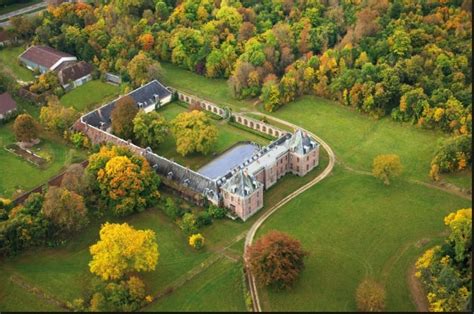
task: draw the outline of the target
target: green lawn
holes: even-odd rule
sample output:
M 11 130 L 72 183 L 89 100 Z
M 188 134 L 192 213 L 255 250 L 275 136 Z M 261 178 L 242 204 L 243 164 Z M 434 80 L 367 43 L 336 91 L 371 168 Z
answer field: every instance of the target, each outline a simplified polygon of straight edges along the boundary
M 0 48 L 0 65 L 10 74 L 17 79 L 24 81 L 33 81 L 34 77 L 33 72 L 26 68 L 21 65 L 18 60 L 18 56 L 26 49 L 20 46 L 21 47 L 16 47 Z
M 83 113 L 89 111 L 95 107 L 95 106 L 105 104 L 108 100 L 112 100 L 114 98 L 119 94 L 120 90 L 118 86 L 111 85 L 106 83 L 99 80 L 93 80 L 65 94 L 60 100 L 63 105 L 69 107 L 73 107 L 77 110 Z
M 161 81 L 170 86 L 214 102 L 218 105 L 223 106 L 228 106 L 235 110 L 239 110 L 244 107 L 248 108 L 252 108 L 251 102 L 246 100 L 239 100 L 233 99 L 225 79 L 208 79 L 202 76 L 180 68 L 170 63 L 160 63 L 164 71 L 160 78 Z
M 15 137 L 11 129 L 12 121 L 9 124 L 0 126 L 0 196 L 11 197 L 16 190 L 26 191 L 40 184 L 45 182 L 50 178 L 59 173 L 66 165 L 72 161 L 82 160 L 86 158 L 85 153 L 77 150 L 65 145 L 63 140 L 54 136 L 46 134 L 41 137 L 41 143 L 32 149 L 41 155 L 46 155 L 51 157 L 48 167 L 43 170 L 4 149 L 5 145 L 16 142 Z
M 356 287 L 364 276 L 370 275 L 383 282 L 387 290 L 387 310 L 415 310 L 407 286 L 407 270 L 424 250 L 441 241 L 440 233 L 444 231 L 443 218 L 447 213 L 469 205 L 470 201 L 439 190 L 416 184 L 416 180 L 432 184 L 428 175 L 431 159 L 438 141 L 448 136 L 440 132 L 419 129 L 411 125 L 396 123 L 388 118 L 376 120 L 330 101 L 310 96 L 306 96 L 285 106 L 272 115 L 294 123 L 310 130 L 325 140 L 335 151 L 338 163 L 330 176 L 277 211 L 263 226 L 258 237 L 272 229 L 278 229 L 296 236 L 310 253 L 306 268 L 294 289 L 284 292 L 278 292 L 261 289 L 261 297 L 264 310 L 284 311 L 299 310 L 315 311 L 356 310 L 354 296 Z M 165 65 L 168 77 L 167 84 L 179 88 L 183 85 L 187 85 L 198 94 L 218 103 L 224 97 L 224 81 L 201 78 L 170 65 Z M 345 166 L 370 173 L 373 157 L 383 153 L 394 153 L 400 155 L 405 173 L 388 188 L 369 175 L 352 172 Z M 471 188 L 471 170 L 454 175 L 445 176 L 444 180 L 466 188 Z M 236 110 L 256 110 L 249 103 L 229 100 Z M 282 182 L 275 186 L 284 192 L 292 190 Z M 423 246 L 418 245 L 419 240 L 429 240 Z M 266 200 L 272 189 L 265 193 Z
M 200 311 L 228 311 L 241 312 L 246 310 L 243 294 L 242 264 L 226 259 L 222 259 L 198 275 L 184 286 L 173 293 L 158 300 L 149 306 L 143 309 L 143 311 Z
M 303 245 L 310 253 L 306 261 L 306 267 L 295 287 L 287 292 L 277 292 L 261 288 L 264 310 L 293 311 L 356 311 L 354 296 L 357 285 L 366 275 L 372 276 L 383 283 L 387 290 L 387 311 L 414 311 L 406 281 L 407 267 L 414 262 L 420 253 L 441 239 L 440 233 L 444 230 L 443 217 L 450 212 L 460 208 L 470 206 L 470 202 L 420 185 L 399 181 L 387 187 L 370 176 L 356 174 L 337 167 L 332 175 L 282 208 L 269 219 L 258 232 L 257 238 L 272 229 L 286 232 L 301 240 Z M 423 239 L 433 240 L 422 247 L 416 247 L 416 242 Z
M 267 139 L 228 124 L 223 121 L 212 120 L 211 120 L 219 129 L 218 139 L 213 150 L 214 153 L 218 154 L 224 151 L 236 143 L 243 141 L 252 141 L 262 145 L 266 145 L 270 142 Z M 174 138 L 170 135 L 156 150 L 157 153 L 175 161 L 192 169 L 196 170 L 210 161 L 216 157 L 211 153 L 207 155 L 196 153 L 183 157 L 176 152 L 176 144 Z M 180 113 L 188 110 L 174 102 L 159 109 L 158 112 L 164 116 L 167 121 L 170 121 Z
M 24 1 L 20 3 L 16 3 L 4 6 L 0 6 L 0 15 L 1 15 L 17 10 L 30 6 L 37 3 L 41 2 L 43 0 L 30 0 L 28 1 Z

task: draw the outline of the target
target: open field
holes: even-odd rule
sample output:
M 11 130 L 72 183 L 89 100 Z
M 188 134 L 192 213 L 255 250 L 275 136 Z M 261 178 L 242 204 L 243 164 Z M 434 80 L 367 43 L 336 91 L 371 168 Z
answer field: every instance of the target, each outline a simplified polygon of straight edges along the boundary
M 200 97 L 210 100 L 223 107 L 227 106 L 235 110 L 239 110 L 244 107 L 251 108 L 250 102 L 246 100 L 237 100 L 232 97 L 229 89 L 226 80 L 222 79 L 208 79 L 199 75 L 180 68 L 172 64 L 166 63 L 160 63 L 164 71 L 160 78 L 164 83 L 173 87 Z
M 259 236 L 271 229 L 277 229 L 295 235 L 311 253 L 301 279 L 292 291 L 280 293 L 261 288 L 263 310 L 317 310 L 321 311 L 342 310 L 355 310 L 354 292 L 359 282 L 365 275 L 371 275 L 385 283 L 387 291 L 387 310 L 414 310 L 407 287 L 407 269 L 425 249 L 440 241 L 440 233 L 444 231 L 443 218 L 449 212 L 470 205 L 471 201 L 415 182 L 433 183 L 428 176 L 430 162 L 438 141 L 447 136 L 440 132 L 419 129 L 411 125 L 393 122 L 389 118 L 375 120 L 328 100 L 307 96 L 285 106 L 272 115 L 304 127 L 322 137 L 335 151 L 338 163 L 330 176 L 280 209 L 264 224 Z M 388 188 L 370 176 L 371 164 L 374 157 L 383 153 L 394 153 L 400 155 L 405 173 Z M 168 84 L 179 88 L 185 76 L 189 86 L 208 99 L 219 103 L 220 96 L 213 97 L 211 85 L 217 90 L 223 87 L 224 82 L 183 74 L 183 70 L 167 65 L 166 70 L 170 74 Z M 470 188 L 471 173 L 467 171 L 454 175 L 444 176 L 444 180 L 465 188 Z M 258 110 L 247 102 L 240 107 L 241 111 Z
M 93 80 L 66 93 L 60 100 L 63 105 L 69 107 L 73 107 L 80 112 L 84 113 L 91 110 L 95 107 L 104 104 L 109 100 L 113 100 L 120 92 L 120 88 L 116 86 L 103 82 L 99 80 Z
M 246 310 L 243 294 L 242 264 L 226 258 L 218 261 L 213 265 L 198 275 L 180 289 L 171 295 L 159 300 L 142 310 L 146 311 L 224 311 L 222 310 L 241 312 Z
M 8 124 L 0 127 L 0 195 L 7 197 L 11 197 L 16 190 L 26 191 L 40 184 L 45 182 L 50 178 L 59 173 L 68 163 L 84 159 L 85 153 L 65 145 L 62 139 L 46 133 L 41 137 L 41 143 L 33 148 L 34 152 L 40 155 L 51 159 L 45 169 L 43 170 L 5 150 L 3 146 L 15 142 L 15 136 L 11 129 L 12 121 Z
M 252 141 L 259 144 L 265 145 L 270 142 L 266 139 L 257 135 L 232 126 L 223 121 L 212 120 L 218 128 L 219 133 L 217 142 L 213 150 L 217 154 L 221 153 L 233 145 L 241 141 Z M 176 152 L 176 144 L 173 136 L 168 136 L 164 143 L 160 144 L 156 152 L 183 165 L 187 166 L 194 170 L 196 170 L 210 161 L 216 157 L 211 153 L 206 156 L 198 153 L 191 154 L 185 157 L 183 157 Z M 176 117 L 179 113 L 188 111 L 187 109 L 175 103 L 170 103 L 157 111 L 164 116 L 167 121 L 170 121 Z
M 30 81 L 34 80 L 34 76 L 32 71 L 31 71 L 25 67 L 21 66 L 18 61 L 18 56 L 25 50 L 22 46 L 18 47 L 0 48 L 0 65 L 11 75 L 15 78 L 24 81 Z
M 470 202 L 448 194 L 406 182 L 397 182 L 387 187 L 370 176 L 353 173 L 336 166 L 333 174 L 283 207 L 264 223 L 263 227 L 258 233 L 258 237 L 272 229 L 286 232 L 301 240 L 303 245 L 310 253 L 306 261 L 306 267 L 295 287 L 290 292 L 277 292 L 261 288 L 263 310 L 342 311 L 355 311 L 355 290 L 359 282 L 367 275 L 372 276 L 383 283 L 387 290 L 387 311 L 411 311 L 416 310 L 411 302 L 406 279 L 407 266 L 415 262 L 417 256 L 442 238 L 441 234 L 444 230 L 443 217 L 451 211 L 468 206 Z M 422 240 L 428 241 L 419 246 Z

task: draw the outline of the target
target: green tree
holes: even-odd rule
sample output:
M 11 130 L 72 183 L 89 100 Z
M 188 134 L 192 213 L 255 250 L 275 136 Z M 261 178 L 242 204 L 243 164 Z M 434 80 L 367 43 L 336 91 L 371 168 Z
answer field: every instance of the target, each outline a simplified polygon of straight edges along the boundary
M 133 85 L 137 87 L 146 83 L 158 77 L 162 70 L 160 64 L 152 59 L 145 53 L 141 51 L 127 64 L 127 70 L 129 75 L 132 80 Z
M 133 131 L 136 139 L 137 139 L 141 146 L 149 146 L 155 148 L 159 146 L 159 144 L 163 143 L 168 133 L 168 125 L 165 119 L 160 114 L 155 111 L 148 113 L 140 111 L 133 120 Z

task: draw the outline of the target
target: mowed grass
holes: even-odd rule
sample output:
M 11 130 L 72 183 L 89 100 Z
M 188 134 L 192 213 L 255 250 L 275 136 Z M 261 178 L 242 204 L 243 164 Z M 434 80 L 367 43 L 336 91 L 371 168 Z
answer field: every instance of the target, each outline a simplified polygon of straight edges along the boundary
M 17 191 L 26 191 L 40 184 L 45 182 L 50 178 L 59 173 L 68 163 L 85 159 L 86 155 L 84 151 L 79 151 L 66 145 L 62 139 L 56 137 L 46 133 L 40 137 L 42 142 L 33 148 L 34 152 L 44 156 L 49 156 L 51 159 L 46 169 L 41 169 L 21 158 L 5 150 L 3 146 L 16 142 L 15 136 L 12 130 L 12 121 L 6 125 L 0 126 L 0 195 L 9 198 Z
M 91 259 L 88 247 L 99 239 L 100 222 L 95 221 L 64 247 L 51 249 L 45 248 L 31 249 L 19 256 L 4 260 L 2 264 L 1 276 L 8 279 L 12 275 L 21 276 L 24 280 L 50 295 L 54 295 L 58 299 L 65 302 L 81 297 L 88 287 L 90 281 L 93 277 L 89 271 L 88 264 Z M 198 252 L 188 246 L 185 235 L 157 209 L 151 209 L 126 219 L 120 219 L 108 218 L 108 222 L 126 222 L 139 229 L 150 229 L 155 231 L 160 254 L 156 270 L 142 275 L 149 291 L 153 294 L 158 292 L 208 257 L 209 253 L 205 251 Z M 0 310 L 13 307 L 25 310 L 24 306 L 9 304 L 19 297 L 13 293 L 7 294 L 0 294 Z M 0 283 L 1 291 L 6 289 L 10 283 L 6 280 Z
M 218 128 L 218 139 L 212 150 L 207 156 L 200 153 L 192 153 L 184 157 L 176 152 L 176 143 L 174 138 L 170 134 L 167 138 L 164 143 L 160 144 L 156 150 L 157 153 L 175 161 L 194 170 L 198 169 L 212 160 L 216 157 L 215 155 L 221 153 L 235 144 L 242 141 L 252 141 L 261 145 L 265 145 L 269 143 L 268 140 L 260 136 L 230 125 L 224 121 L 211 119 L 211 120 Z M 158 112 L 164 116 L 167 121 L 170 121 L 176 117 L 179 113 L 186 112 L 187 109 L 175 103 L 171 103 L 159 109 Z
M 112 100 L 114 98 L 119 94 L 120 90 L 118 86 L 111 85 L 101 81 L 102 80 L 92 80 L 70 91 L 63 96 L 60 101 L 64 106 L 69 107 L 73 107 L 80 112 L 84 113 L 92 109 L 98 105 L 105 104 L 108 100 Z
M 206 312 L 215 311 L 227 311 L 242 312 L 246 310 L 243 293 L 242 264 L 228 259 L 221 259 L 214 264 L 209 268 L 199 274 L 184 286 L 168 296 L 165 296 L 149 306 L 143 309 L 143 311 L 202 311 Z
M 33 81 L 34 77 L 33 72 L 28 69 L 20 64 L 18 60 L 18 56 L 25 51 L 25 48 L 20 46 L 21 47 L 14 47 L 0 48 L 0 65 L 11 75 L 17 79 L 24 81 Z
M 160 78 L 165 84 L 183 91 L 212 101 L 218 105 L 223 107 L 227 106 L 235 110 L 239 110 L 242 108 L 252 108 L 252 102 L 247 100 L 238 100 L 233 98 L 229 88 L 225 79 L 209 79 L 192 72 L 186 70 L 169 63 L 160 63 L 164 71 Z
M 261 289 L 264 310 L 283 311 L 357 311 L 354 296 L 358 283 L 366 276 L 371 276 L 383 283 L 387 291 L 387 311 L 414 311 L 406 281 L 407 275 L 407 267 L 412 264 L 423 250 L 442 238 L 441 233 L 445 230 L 443 219 L 448 213 L 457 209 L 470 206 L 470 201 L 416 184 L 398 181 L 387 187 L 370 176 L 355 174 L 337 166 L 332 175 L 283 207 L 266 221 L 258 232 L 257 238 L 273 229 L 286 232 L 300 240 L 305 248 L 310 254 L 306 260 L 306 266 L 294 288 L 281 293 L 270 289 Z M 420 240 L 431 240 L 426 245 L 417 247 Z

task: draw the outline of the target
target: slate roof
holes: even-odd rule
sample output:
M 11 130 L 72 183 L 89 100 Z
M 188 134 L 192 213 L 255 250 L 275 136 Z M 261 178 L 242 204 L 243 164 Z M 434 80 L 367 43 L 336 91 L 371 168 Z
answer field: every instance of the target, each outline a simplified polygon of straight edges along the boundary
M 240 196 L 245 197 L 251 194 L 259 188 L 262 184 L 244 170 L 240 170 L 230 178 L 221 188 L 235 195 L 239 195 Z
M 157 173 L 183 185 L 184 186 L 204 195 L 210 199 L 218 200 L 219 196 L 219 192 L 218 187 L 215 181 L 209 178 L 183 166 L 173 161 L 171 161 L 154 153 L 149 153 L 145 156 Z
M 34 63 L 35 64 L 43 66 L 47 68 L 50 68 L 62 58 L 67 57 L 75 57 L 67 53 L 62 52 L 50 47 L 46 46 L 33 46 L 29 48 L 19 56 L 20 59 L 24 59 Z
M 58 77 L 61 85 L 65 85 L 72 81 L 79 79 L 91 74 L 93 67 L 92 65 L 84 61 L 80 61 L 75 63 L 69 64 L 61 68 L 58 72 Z
M 17 107 L 15 100 L 13 99 L 9 93 L 2 93 L 4 94 L 0 94 L 0 114 L 5 114 L 11 110 L 16 109 Z
M 138 105 L 138 103 L 147 104 L 142 107 L 146 107 L 154 103 L 154 95 L 156 95 L 161 99 L 171 95 L 171 93 L 166 87 L 156 80 L 154 80 L 134 90 L 126 95 L 125 96 L 131 96 Z M 90 125 L 100 128 L 101 127 L 105 130 L 110 125 L 111 119 L 111 113 L 114 107 L 115 107 L 116 101 L 124 96 L 121 96 L 115 100 L 83 116 L 83 121 Z
M 302 130 L 298 129 L 294 134 L 290 140 L 289 145 L 290 150 L 295 153 L 299 155 L 303 155 L 307 153 L 318 145 L 315 141 L 311 139 L 311 137 L 307 135 L 308 134 L 302 132 Z

